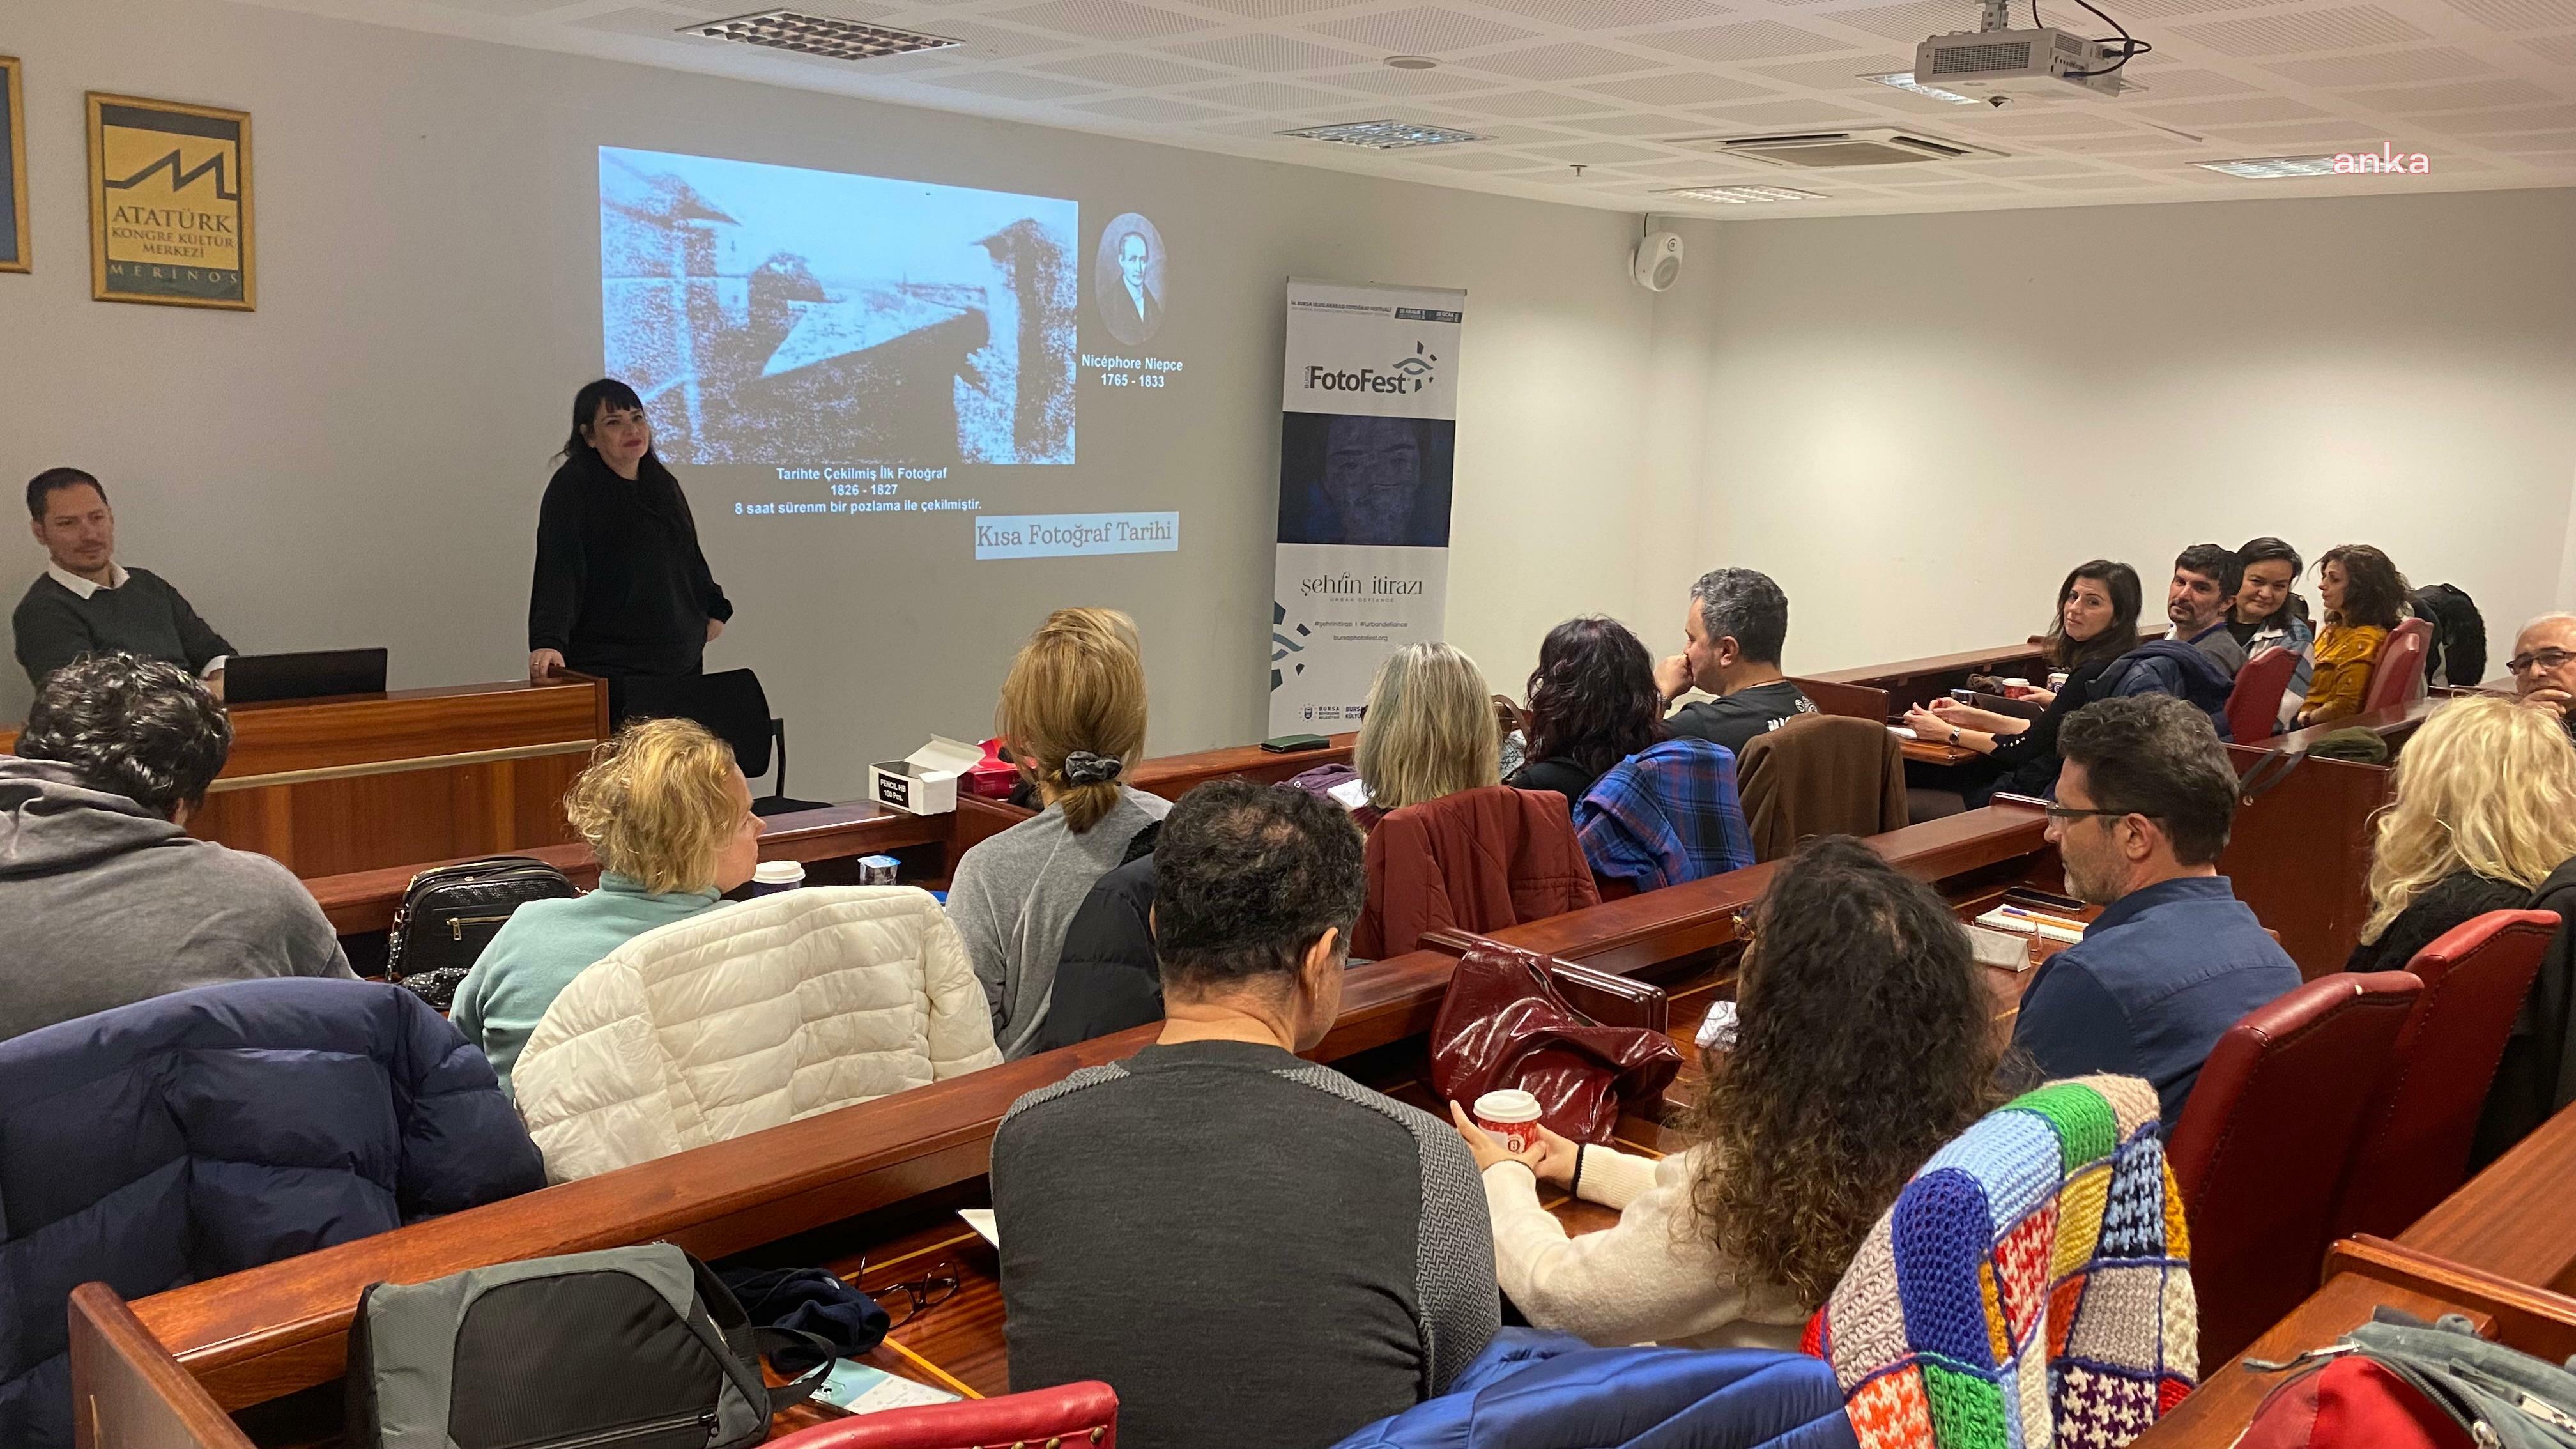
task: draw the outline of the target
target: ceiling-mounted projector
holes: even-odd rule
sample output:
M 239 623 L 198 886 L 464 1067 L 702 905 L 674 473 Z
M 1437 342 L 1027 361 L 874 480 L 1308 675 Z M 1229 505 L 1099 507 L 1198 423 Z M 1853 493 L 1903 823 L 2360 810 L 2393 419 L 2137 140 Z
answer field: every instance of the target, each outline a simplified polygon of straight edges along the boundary
M 1918 45 L 1912 78 L 1920 84 L 2002 105 L 2017 100 L 2117 98 L 2128 87 L 2117 72 L 2124 55 L 2117 44 L 2106 44 L 2054 27 L 1960 32 L 1928 38 Z

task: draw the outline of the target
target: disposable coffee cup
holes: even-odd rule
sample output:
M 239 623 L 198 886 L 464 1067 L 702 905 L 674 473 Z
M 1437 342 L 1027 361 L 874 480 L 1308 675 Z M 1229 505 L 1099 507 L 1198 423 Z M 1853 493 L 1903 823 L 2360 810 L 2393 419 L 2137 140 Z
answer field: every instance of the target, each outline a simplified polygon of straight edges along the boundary
M 2029 680 L 2022 678 L 2006 678 L 2001 680 L 2002 692 L 2006 697 L 2018 699 L 2031 692 L 2032 687 Z
M 806 874 L 803 865 L 795 861 L 760 862 L 756 867 L 752 883 L 751 893 L 756 896 L 791 890 L 801 887 Z
M 1479 1126 L 1491 1134 L 1513 1153 L 1525 1152 L 1538 1145 L 1540 1106 L 1533 1093 L 1517 1089 L 1500 1089 L 1482 1094 L 1472 1106 L 1471 1115 Z

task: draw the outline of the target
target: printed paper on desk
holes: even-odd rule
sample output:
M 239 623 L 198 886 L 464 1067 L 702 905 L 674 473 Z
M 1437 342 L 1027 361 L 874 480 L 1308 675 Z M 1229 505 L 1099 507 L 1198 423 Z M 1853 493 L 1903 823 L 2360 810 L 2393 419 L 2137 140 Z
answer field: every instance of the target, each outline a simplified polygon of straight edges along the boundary
M 994 1247 L 1000 1247 L 995 1212 L 990 1209 L 960 1209 L 957 1215 Z
M 890 1374 L 867 1364 L 841 1359 L 836 1361 L 814 1398 L 858 1415 L 903 1407 L 928 1406 L 957 1402 L 959 1395 Z

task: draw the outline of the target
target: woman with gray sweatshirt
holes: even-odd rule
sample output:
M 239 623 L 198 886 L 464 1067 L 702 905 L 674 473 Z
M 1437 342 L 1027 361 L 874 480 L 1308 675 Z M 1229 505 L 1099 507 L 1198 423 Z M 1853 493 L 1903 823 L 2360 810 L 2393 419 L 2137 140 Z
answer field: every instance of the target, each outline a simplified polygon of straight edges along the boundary
M 1018 652 L 1001 693 L 998 730 L 1038 792 L 1042 813 L 972 847 L 957 862 L 947 906 L 985 990 L 996 1040 L 1008 1060 L 1030 1055 L 1051 1003 L 1056 966 L 1068 926 L 1097 880 L 1120 864 L 1134 835 L 1169 812 L 1170 802 L 1122 783 L 1143 751 L 1147 719 L 1146 689 L 1135 626 L 1125 614 L 1104 608 L 1057 610 Z

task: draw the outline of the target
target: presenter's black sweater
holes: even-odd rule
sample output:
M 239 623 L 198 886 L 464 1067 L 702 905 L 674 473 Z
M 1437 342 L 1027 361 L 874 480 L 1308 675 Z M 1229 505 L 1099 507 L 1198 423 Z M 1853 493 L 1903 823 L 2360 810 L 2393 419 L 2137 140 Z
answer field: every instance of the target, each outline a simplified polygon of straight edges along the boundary
M 704 559 L 684 495 L 665 471 L 657 481 L 650 469 L 635 482 L 619 478 L 585 449 L 583 456 L 567 461 L 550 482 L 542 501 L 529 614 L 529 650 L 556 649 L 573 670 L 612 677 L 685 675 L 701 672 L 707 621 L 729 619 L 734 611 Z
M 96 589 L 85 599 L 48 573 L 38 576 L 12 615 L 16 655 L 32 681 L 40 686 L 53 671 L 83 655 L 125 652 L 142 658 L 181 663 L 200 673 L 213 659 L 234 654 L 235 648 L 201 619 L 177 590 L 158 576 L 142 569 L 128 569 L 122 586 Z

